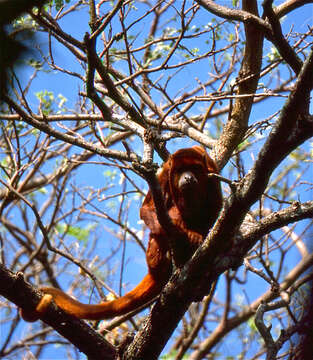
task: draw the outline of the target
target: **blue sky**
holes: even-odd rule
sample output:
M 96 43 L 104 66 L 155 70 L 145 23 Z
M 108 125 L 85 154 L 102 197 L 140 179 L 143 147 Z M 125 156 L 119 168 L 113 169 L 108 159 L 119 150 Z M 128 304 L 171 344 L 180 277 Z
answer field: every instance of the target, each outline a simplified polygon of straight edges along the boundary
M 83 90 L 82 80 L 54 71 L 41 72 L 31 86 L 30 103 L 34 110 L 38 107 L 38 100 L 34 93 L 43 90 L 52 91 L 55 96 L 61 94 L 68 99 L 66 107 L 73 110 L 78 97 L 78 89 Z M 142 252 L 138 253 L 138 248 L 133 242 L 126 242 L 126 263 L 123 281 L 127 283 L 130 290 L 146 273 L 145 259 Z M 75 177 L 76 185 L 82 187 L 90 185 L 101 188 L 107 180 L 106 175 L 107 168 L 96 164 L 87 164 L 78 170 Z M 84 10 L 61 21 L 61 25 L 65 31 L 82 41 L 85 32 L 89 30 L 87 12 Z M 312 23 L 312 6 L 309 5 L 295 11 L 282 22 L 283 29 L 286 34 L 292 25 L 301 32 L 305 32 L 308 24 Z M 208 75 L 208 64 L 204 61 L 197 65 L 188 67 L 181 72 L 170 89 L 174 92 L 185 87 L 187 82 L 195 85 L 194 72 L 205 79 Z M 53 49 L 56 64 L 84 75 L 84 70 L 74 57 L 61 44 L 55 43 Z M 252 301 L 267 289 L 267 285 L 254 275 L 250 275 L 253 280 L 245 286 L 237 286 L 233 291 L 246 300 L 244 294 L 249 294 L 249 300 Z M 285 100 L 284 98 L 274 98 L 263 107 L 262 103 L 254 107 L 251 116 L 251 122 L 263 120 L 280 108 Z M 105 227 L 112 227 L 111 223 L 104 220 L 100 224 L 97 219 L 98 226 L 96 231 L 98 235 L 105 234 L 105 241 L 100 242 L 99 255 L 105 257 L 116 244 L 114 237 L 105 231 Z M 132 227 L 140 229 L 138 211 L 141 201 L 137 199 L 132 203 L 129 213 L 129 221 Z M 251 166 L 263 142 L 262 137 L 257 144 L 243 156 L 246 172 Z M 171 142 L 168 148 L 173 151 L 181 147 L 190 146 L 191 142 L 186 139 L 179 139 Z M 312 199 L 312 191 L 302 192 L 300 187 L 295 195 L 295 200 L 299 195 L 302 201 Z M 290 268 L 299 261 L 299 255 L 296 250 L 292 250 L 288 259 Z M 211 21 L 211 15 L 204 11 L 201 16 L 197 17 L 197 21 L 202 24 Z M 144 34 L 144 30 L 149 26 L 149 17 L 135 30 Z M 18 74 L 25 80 L 30 76 L 30 71 L 23 67 Z M 221 279 L 217 292 L 223 299 L 225 282 Z M 109 265 L 117 270 L 116 274 L 119 274 L 119 256 Z M 109 193 L 118 192 L 119 175 L 112 181 L 118 188 L 112 188 Z M 40 35 L 39 40 L 44 49 L 48 50 L 45 37 Z M 111 285 L 117 292 L 119 277 L 112 279 Z M 305 221 L 295 227 L 300 234 L 307 223 Z M 223 176 L 230 177 L 230 163 L 223 171 Z M 201 49 L 205 47 L 202 39 L 192 45 Z M 136 149 L 141 149 L 141 145 L 136 138 L 132 145 Z M 125 65 L 121 62 L 114 65 L 121 70 L 126 71 Z M 29 324 L 23 324 L 22 335 L 27 334 Z M 237 337 L 232 337 L 226 345 L 231 353 L 231 344 Z M 46 353 L 46 358 L 52 358 L 55 350 L 52 346 L 51 352 Z M 144 11 L 146 7 L 142 4 L 136 4 L 138 11 Z M 307 172 L 303 180 L 310 180 L 311 173 Z M 142 189 L 147 189 L 146 183 L 141 179 Z M 265 41 L 265 49 L 270 50 L 270 44 Z M 89 216 L 85 223 L 85 225 L 94 220 Z M 60 357 L 64 356 L 58 347 L 57 352 Z M 287 73 L 288 69 L 282 69 L 282 76 Z M 280 165 L 280 170 L 286 165 L 287 161 Z M 225 196 L 227 196 L 227 186 L 225 186 Z M 274 260 L 279 260 L 279 252 Z M 227 5 L 231 2 L 225 1 L 223 4 Z M 6 331 L 7 327 L 2 327 L 2 331 Z M 305 145 L 309 150 L 309 142 Z M 102 161 L 98 156 L 95 160 Z M 114 33 L 116 29 L 112 23 Z M 143 41 L 139 36 L 138 41 Z M 79 356 L 84 359 L 84 354 Z M 200 111 L 196 107 L 194 111 Z M 70 278 L 63 281 L 71 281 Z M 236 71 L 234 78 L 238 75 Z M 159 159 L 155 159 L 160 163 Z

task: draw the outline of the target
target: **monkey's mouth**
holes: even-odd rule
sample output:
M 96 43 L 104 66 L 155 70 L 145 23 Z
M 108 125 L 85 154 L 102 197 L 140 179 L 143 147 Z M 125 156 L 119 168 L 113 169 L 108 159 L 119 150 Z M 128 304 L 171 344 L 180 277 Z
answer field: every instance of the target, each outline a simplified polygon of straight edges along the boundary
M 181 174 L 179 179 L 178 186 L 179 189 L 184 192 L 190 190 L 194 189 L 198 184 L 198 181 L 195 175 L 190 171 L 186 171 Z

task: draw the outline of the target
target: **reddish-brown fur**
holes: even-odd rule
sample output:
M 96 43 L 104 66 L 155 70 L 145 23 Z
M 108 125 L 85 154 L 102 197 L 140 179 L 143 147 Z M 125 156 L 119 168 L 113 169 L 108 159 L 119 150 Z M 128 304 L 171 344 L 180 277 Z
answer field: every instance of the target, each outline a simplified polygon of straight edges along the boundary
M 80 303 L 58 289 L 47 287 L 40 288 L 45 294 L 37 307 L 35 312 L 31 314 L 21 311 L 24 319 L 28 321 L 35 321 L 45 312 L 52 298 L 58 306 L 70 314 L 79 318 L 93 320 L 111 318 L 115 316 L 124 314 L 135 309 L 151 300 L 158 295 L 169 278 L 172 270 L 172 263 L 170 255 L 170 246 L 173 246 L 174 255 L 179 265 L 183 265 L 191 256 L 194 251 L 205 238 L 210 228 L 214 224 L 222 205 L 222 198 L 219 180 L 206 176 L 211 173 L 218 173 L 215 163 L 199 145 L 195 147 L 178 150 L 164 164 L 158 178 L 165 202 L 165 206 L 173 223 L 178 230 L 170 240 L 167 232 L 159 223 L 151 192 L 147 194 L 140 210 L 140 216 L 150 231 L 149 242 L 146 257 L 148 268 L 148 273 L 140 283 L 130 292 L 118 299 L 94 305 L 89 305 Z

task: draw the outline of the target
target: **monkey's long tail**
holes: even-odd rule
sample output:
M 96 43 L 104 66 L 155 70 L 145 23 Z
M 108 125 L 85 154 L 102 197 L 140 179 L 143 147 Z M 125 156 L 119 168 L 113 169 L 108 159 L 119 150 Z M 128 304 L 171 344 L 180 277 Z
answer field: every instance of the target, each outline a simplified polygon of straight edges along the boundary
M 131 291 L 126 294 L 122 297 L 112 301 L 105 302 L 95 305 L 84 304 L 79 302 L 57 288 L 45 287 L 40 288 L 45 294 L 38 305 L 37 304 L 36 312 L 39 318 L 41 314 L 45 312 L 52 299 L 61 308 L 68 313 L 80 319 L 97 320 L 112 318 L 119 315 L 125 314 L 145 304 L 159 294 L 164 284 L 162 281 L 157 281 L 149 272 L 138 285 Z M 28 319 L 26 314 L 22 314 L 23 318 L 28 321 L 34 321 L 37 319 Z

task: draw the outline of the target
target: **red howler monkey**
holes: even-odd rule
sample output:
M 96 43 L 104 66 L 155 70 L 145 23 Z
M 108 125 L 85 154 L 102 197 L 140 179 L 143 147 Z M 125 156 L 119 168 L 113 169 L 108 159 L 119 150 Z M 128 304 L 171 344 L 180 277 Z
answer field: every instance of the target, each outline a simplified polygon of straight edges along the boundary
M 22 310 L 22 317 L 28 321 L 36 321 L 45 311 L 52 298 L 57 305 L 68 313 L 78 318 L 96 320 L 111 318 L 132 311 L 151 300 L 158 295 L 169 278 L 172 270 L 172 264 L 170 256 L 170 244 L 174 244 L 175 258 L 181 266 L 190 258 L 194 251 L 204 239 L 217 217 L 222 205 L 222 198 L 219 180 L 213 177 L 208 177 L 208 174 L 218 172 L 214 162 L 200 146 L 177 150 L 164 164 L 158 176 L 166 207 L 170 218 L 177 229 L 173 239 L 169 239 L 167 232 L 163 229 L 158 220 L 152 196 L 150 190 L 147 194 L 140 210 L 140 216 L 150 231 L 149 242 L 146 257 L 148 268 L 148 273 L 134 289 L 122 297 L 115 300 L 93 305 L 82 304 L 56 288 L 44 287 L 40 288 L 45 294 L 38 305 L 35 312 L 30 314 Z

